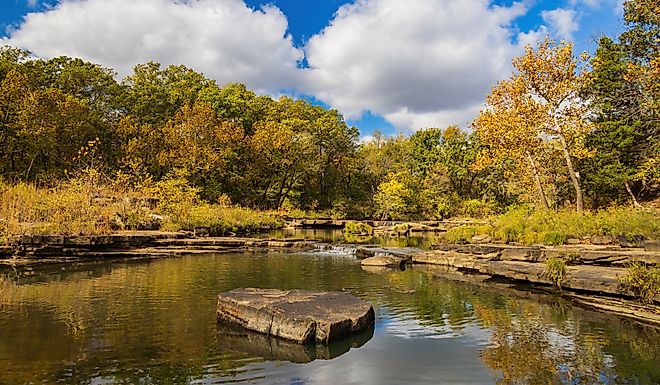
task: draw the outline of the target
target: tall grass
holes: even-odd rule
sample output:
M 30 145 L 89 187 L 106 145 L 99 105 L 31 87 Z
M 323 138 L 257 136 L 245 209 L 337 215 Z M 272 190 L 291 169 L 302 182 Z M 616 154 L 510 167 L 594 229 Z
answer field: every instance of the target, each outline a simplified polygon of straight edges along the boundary
M 179 178 L 170 178 L 139 189 L 126 189 L 110 183 L 103 184 L 93 183 L 83 179 L 75 179 L 60 183 L 47 189 L 24 183 L 10 184 L 0 181 L 0 244 L 8 244 L 15 236 L 28 235 L 92 235 L 107 234 L 115 230 L 133 230 L 153 227 L 154 220 L 166 231 L 191 230 L 198 226 L 209 227 L 215 233 L 241 232 L 245 233 L 256 232 L 263 228 L 275 228 L 283 226 L 283 221 L 273 215 L 231 205 L 228 201 L 222 200 L 213 204 L 200 200 L 198 190 L 189 186 L 186 181 Z M 151 201 L 159 202 L 155 208 Z
M 535 244 L 558 245 L 566 243 L 571 238 L 579 239 L 595 236 L 643 235 L 651 239 L 658 239 L 660 235 L 660 214 L 656 211 L 648 211 L 625 207 L 614 207 L 609 209 L 581 214 L 571 211 L 553 211 L 537 210 L 523 206 L 511 210 L 491 220 L 491 224 L 486 226 L 465 226 L 452 229 L 444 236 L 445 242 L 460 241 L 455 243 L 468 242 L 470 237 L 476 235 L 488 235 L 494 240 L 504 242 L 514 242 L 524 244 Z
M 91 235 L 111 232 L 111 220 L 117 209 L 116 205 L 100 204 L 94 200 L 95 191 L 83 182 L 73 180 L 59 185 L 53 188 L 38 188 L 34 185 L 22 183 L 11 185 L 0 181 L 0 242 L 7 242 L 11 236 L 30 234 Z

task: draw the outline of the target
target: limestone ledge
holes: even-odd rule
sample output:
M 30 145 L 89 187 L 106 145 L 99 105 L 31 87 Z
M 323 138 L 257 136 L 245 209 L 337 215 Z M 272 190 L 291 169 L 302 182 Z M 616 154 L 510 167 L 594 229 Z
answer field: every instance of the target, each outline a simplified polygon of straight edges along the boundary
M 0 259 L 37 259 L 53 257 L 77 257 L 84 258 L 124 257 L 146 256 L 173 256 L 185 254 L 235 252 L 301 250 L 313 248 L 316 242 L 302 239 L 272 239 L 225 237 L 195 237 L 191 234 L 182 232 L 177 233 L 141 231 L 143 232 L 123 232 L 106 235 L 86 236 L 53 236 L 43 235 L 18 237 L 11 240 L 9 245 L 0 248 Z

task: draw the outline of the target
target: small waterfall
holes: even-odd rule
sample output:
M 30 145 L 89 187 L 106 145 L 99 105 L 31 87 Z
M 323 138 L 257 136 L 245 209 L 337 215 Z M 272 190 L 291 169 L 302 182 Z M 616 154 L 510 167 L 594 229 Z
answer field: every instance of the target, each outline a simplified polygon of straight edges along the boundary
M 356 247 L 354 245 L 328 244 L 323 243 L 321 244 L 316 244 L 315 247 L 317 253 L 320 253 L 336 255 L 355 255 L 356 251 Z

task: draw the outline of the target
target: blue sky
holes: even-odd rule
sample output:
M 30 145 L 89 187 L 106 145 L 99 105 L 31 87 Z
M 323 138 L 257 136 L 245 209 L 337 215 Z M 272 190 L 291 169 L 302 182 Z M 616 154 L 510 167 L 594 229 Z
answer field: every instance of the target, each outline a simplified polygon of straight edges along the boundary
M 510 75 L 510 59 L 519 53 L 525 43 L 531 43 L 548 35 L 573 41 L 577 51 L 594 51 L 596 38 L 604 34 L 615 36 L 622 30 L 620 0 L 407 0 L 271 0 L 201 0 L 195 1 L 153 0 L 70 0 L 5 0 L 0 3 L 0 30 L 3 42 L 28 49 L 38 57 L 76 56 L 114 68 L 124 77 L 136 63 L 153 60 L 166 64 L 185 64 L 223 83 L 242 82 L 259 92 L 272 94 L 291 93 L 340 110 L 366 136 L 377 130 L 387 133 L 410 132 L 421 127 L 454 124 L 466 127 L 478 110 L 486 93 L 494 82 Z

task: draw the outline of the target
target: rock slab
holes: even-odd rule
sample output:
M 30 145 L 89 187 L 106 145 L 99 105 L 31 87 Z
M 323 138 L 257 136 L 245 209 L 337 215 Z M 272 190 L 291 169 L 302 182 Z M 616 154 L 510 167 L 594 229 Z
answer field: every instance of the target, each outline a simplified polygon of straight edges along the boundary
M 361 266 L 384 267 L 398 268 L 407 261 L 399 257 L 391 256 L 376 256 L 374 257 L 367 258 L 361 261 Z
M 345 292 L 318 292 L 298 290 L 285 291 L 273 289 L 241 288 L 220 294 L 218 298 L 217 313 L 217 320 L 234 324 L 254 331 L 304 344 L 314 342 L 325 344 L 345 338 L 373 327 L 375 319 L 374 308 L 368 303 Z

